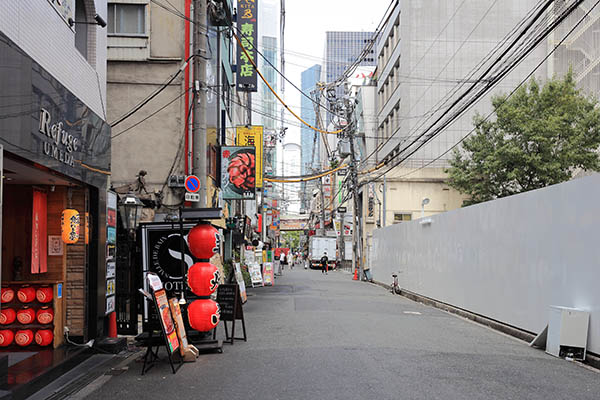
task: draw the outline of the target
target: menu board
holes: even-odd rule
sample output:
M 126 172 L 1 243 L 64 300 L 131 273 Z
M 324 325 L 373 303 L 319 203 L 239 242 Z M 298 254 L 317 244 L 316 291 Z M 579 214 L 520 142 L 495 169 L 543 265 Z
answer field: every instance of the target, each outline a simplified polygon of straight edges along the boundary
M 271 262 L 267 262 L 264 264 L 263 275 L 263 284 L 266 286 L 272 286 L 274 283 L 274 276 L 273 263 Z
M 253 286 L 257 285 L 259 286 L 263 286 L 263 282 L 260 265 L 256 263 L 253 263 L 249 264 L 249 271 L 251 278 L 252 284 Z
M 189 345 L 181 311 L 181 309 L 178 301 L 175 297 L 169 300 L 172 315 L 175 323 L 176 332 L 181 345 L 180 348 L 180 352 L 181 356 L 185 356 L 186 350 L 188 349 Z
M 238 284 L 240 290 L 240 294 L 242 303 L 245 303 L 247 300 L 247 295 L 246 290 L 245 283 L 241 269 L 240 263 L 235 263 L 235 278 Z
M 168 345 L 167 347 L 172 355 L 179 347 L 179 343 L 176 330 L 175 329 L 175 325 L 172 318 L 169 304 L 165 289 L 161 289 L 154 292 L 154 298 L 162 328 L 164 334 Z

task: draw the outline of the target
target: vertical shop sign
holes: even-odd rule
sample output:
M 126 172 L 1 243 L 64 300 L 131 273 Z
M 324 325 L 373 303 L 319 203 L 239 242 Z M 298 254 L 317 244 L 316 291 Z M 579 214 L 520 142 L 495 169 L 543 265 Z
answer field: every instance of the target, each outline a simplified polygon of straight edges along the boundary
M 242 47 L 247 51 L 243 51 L 238 42 L 237 57 L 237 91 L 257 92 L 257 73 L 251 61 L 257 63 L 255 46 L 258 46 L 257 36 L 258 20 L 257 0 L 238 0 L 238 32 L 237 32 Z
M 237 199 L 251 200 L 255 198 L 256 178 L 256 164 L 255 147 L 223 146 L 221 149 L 221 184 L 223 199 L 228 200 Z
M 255 184 L 257 188 L 262 188 L 263 184 L 263 126 L 238 126 L 236 129 L 236 144 L 239 146 L 248 146 L 255 147 L 256 165 L 255 174 L 256 172 L 256 179 Z
M 33 194 L 32 230 L 31 257 L 31 273 L 34 274 L 43 273 L 47 272 L 47 194 L 42 191 L 34 189 Z
M 116 218 L 117 194 L 112 191 L 107 191 L 107 214 L 106 228 L 107 230 L 106 275 L 106 304 L 105 313 L 107 315 L 115 311 L 116 279 L 116 228 Z

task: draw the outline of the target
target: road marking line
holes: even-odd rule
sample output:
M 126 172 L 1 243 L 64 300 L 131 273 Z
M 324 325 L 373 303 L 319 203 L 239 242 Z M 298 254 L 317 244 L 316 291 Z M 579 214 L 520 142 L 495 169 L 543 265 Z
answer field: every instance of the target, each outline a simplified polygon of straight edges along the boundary
M 402 313 L 406 314 L 417 315 L 421 315 L 421 313 L 420 312 L 412 311 L 405 311 Z

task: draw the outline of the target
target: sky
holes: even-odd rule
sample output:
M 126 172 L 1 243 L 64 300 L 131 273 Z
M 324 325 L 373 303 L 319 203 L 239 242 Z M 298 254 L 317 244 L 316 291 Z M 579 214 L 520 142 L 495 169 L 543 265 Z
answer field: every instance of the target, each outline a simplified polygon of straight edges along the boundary
M 381 20 L 391 0 L 372 0 L 368 1 L 348 0 L 286 0 L 285 58 L 286 63 L 285 74 L 296 86 L 301 87 L 301 72 L 315 64 L 322 63 L 326 31 L 373 31 Z M 285 101 L 299 111 L 301 94 L 290 85 L 286 83 L 285 92 Z M 300 143 L 300 128 L 290 126 L 285 139 L 296 143 Z M 291 115 L 287 114 L 285 119 L 295 119 Z

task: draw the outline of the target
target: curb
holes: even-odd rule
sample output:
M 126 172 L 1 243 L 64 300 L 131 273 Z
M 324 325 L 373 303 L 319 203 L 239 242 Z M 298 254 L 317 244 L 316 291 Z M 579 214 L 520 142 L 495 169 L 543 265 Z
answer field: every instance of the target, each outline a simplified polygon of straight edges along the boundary
M 463 309 L 408 291 L 404 289 L 401 289 L 400 295 L 413 301 L 452 313 L 469 320 L 524 341 L 528 344 L 537 336 L 533 333 L 526 331 L 520 329 Z M 600 356 L 587 352 L 585 361 L 581 363 L 600 370 Z M 386 289 L 391 291 L 391 286 L 374 280 L 373 283 Z

